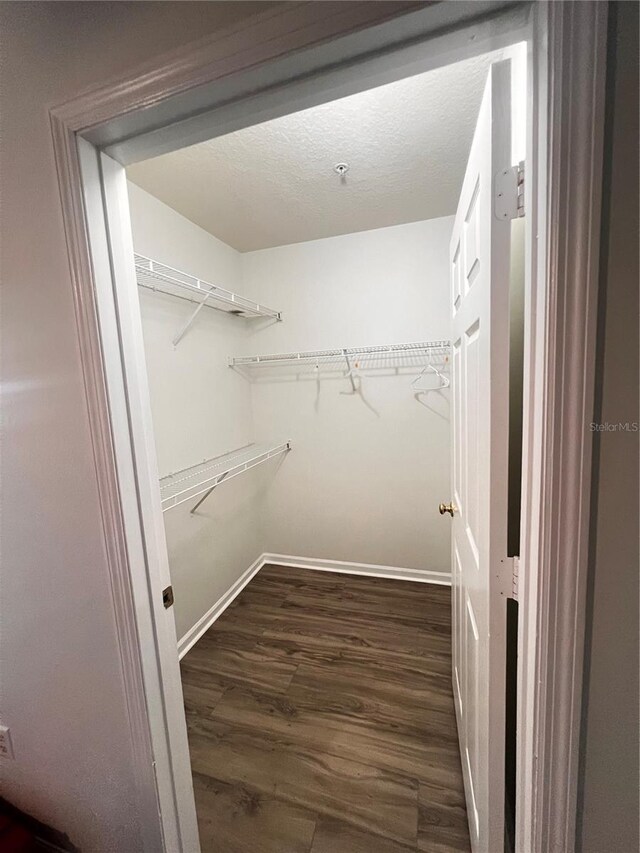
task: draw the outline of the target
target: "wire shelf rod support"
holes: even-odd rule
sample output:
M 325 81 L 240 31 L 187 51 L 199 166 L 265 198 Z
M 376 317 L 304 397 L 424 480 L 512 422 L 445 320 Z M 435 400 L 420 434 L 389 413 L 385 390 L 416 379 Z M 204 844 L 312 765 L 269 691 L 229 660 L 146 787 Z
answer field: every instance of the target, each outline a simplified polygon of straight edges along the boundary
M 143 288 L 188 301 L 196 305 L 194 312 L 174 339 L 174 346 L 179 343 L 193 323 L 202 308 L 207 307 L 247 319 L 262 317 L 280 321 L 282 317 L 281 312 L 251 300 L 224 288 L 206 281 L 142 255 L 136 253 L 134 257 L 137 285 Z
M 208 496 L 218 487 L 245 472 L 275 457 L 288 452 L 291 448 L 291 441 L 278 444 L 265 443 L 261 444 L 252 444 L 226 454 L 204 460 L 197 464 L 170 474 L 160 479 L 161 506 L 163 513 L 185 502 L 204 496 L 192 509 L 192 514 Z

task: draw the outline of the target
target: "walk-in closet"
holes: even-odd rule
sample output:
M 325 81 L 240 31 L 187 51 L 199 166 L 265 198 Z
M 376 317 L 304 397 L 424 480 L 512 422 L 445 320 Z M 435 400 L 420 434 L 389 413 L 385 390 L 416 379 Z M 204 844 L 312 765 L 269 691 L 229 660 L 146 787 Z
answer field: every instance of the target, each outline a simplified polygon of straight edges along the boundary
M 486 382 L 473 347 L 485 325 L 456 332 L 466 295 L 484 273 L 478 247 L 486 238 L 480 218 L 485 189 L 480 181 L 464 202 L 469 156 L 480 145 L 484 105 L 514 66 L 514 51 L 500 50 L 245 127 L 127 168 L 134 261 L 159 485 L 157 511 L 162 514 L 171 582 L 164 599 L 174 614 L 202 850 L 226 853 L 391 853 L 465 851 L 482 831 L 483 797 L 472 789 L 485 758 L 461 714 L 480 689 L 465 663 L 456 722 L 452 658 L 469 661 L 484 625 L 453 561 L 467 559 L 451 540 L 459 506 L 470 507 L 465 530 L 481 525 L 483 455 L 478 438 Z M 454 396 L 462 386 L 478 406 L 463 423 L 453 424 Z M 458 494 L 452 465 L 469 474 Z M 452 639 L 452 571 L 456 631 Z

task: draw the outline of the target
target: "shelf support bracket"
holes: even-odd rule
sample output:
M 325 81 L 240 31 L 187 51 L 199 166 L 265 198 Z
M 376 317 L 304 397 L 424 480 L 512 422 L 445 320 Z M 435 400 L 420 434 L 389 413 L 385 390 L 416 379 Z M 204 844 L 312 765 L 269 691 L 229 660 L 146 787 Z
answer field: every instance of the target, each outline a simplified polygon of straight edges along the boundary
M 347 371 L 345 375 L 349 378 L 352 388 L 352 392 L 357 394 L 357 390 L 353 376 L 353 373 L 349 357 L 345 348 L 343 352 L 347 366 Z
M 190 514 L 194 514 L 200 506 L 210 495 L 215 489 L 226 477 L 229 472 L 225 472 L 220 476 L 209 490 L 207 490 L 197 503 L 193 507 L 190 511 Z
M 204 293 L 204 296 L 184 325 L 176 334 L 172 342 L 174 347 L 176 347 L 185 335 L 206 303 L 207 299 L 214 289 L 213 287 Z

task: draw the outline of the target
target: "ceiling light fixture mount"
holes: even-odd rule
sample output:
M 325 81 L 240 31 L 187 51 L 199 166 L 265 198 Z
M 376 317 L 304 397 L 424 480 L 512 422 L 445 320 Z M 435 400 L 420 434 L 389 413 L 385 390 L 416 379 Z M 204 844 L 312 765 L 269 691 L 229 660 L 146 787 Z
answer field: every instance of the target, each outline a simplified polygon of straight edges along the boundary
M 344 177 L 350 168 L 349 164 L 342 162 L 336 164 L 333 168 L 334 172 L 338 174 L 340 177 Z

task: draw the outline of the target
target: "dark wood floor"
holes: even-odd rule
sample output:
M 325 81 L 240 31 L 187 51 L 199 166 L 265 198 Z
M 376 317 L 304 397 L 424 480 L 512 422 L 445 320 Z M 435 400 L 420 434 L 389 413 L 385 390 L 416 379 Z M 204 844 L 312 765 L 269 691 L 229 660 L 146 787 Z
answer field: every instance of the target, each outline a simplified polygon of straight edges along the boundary
M 447 587 L 278 567 L 265 566 L 181 663 L 199 827 L 203 853 L 446 853 L 470 850 L 451 684 L 450 591 Z

